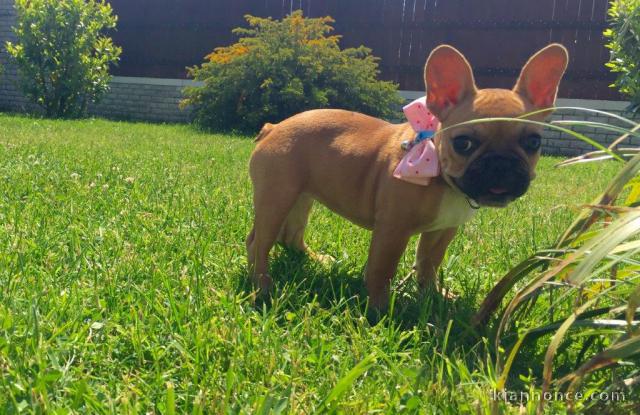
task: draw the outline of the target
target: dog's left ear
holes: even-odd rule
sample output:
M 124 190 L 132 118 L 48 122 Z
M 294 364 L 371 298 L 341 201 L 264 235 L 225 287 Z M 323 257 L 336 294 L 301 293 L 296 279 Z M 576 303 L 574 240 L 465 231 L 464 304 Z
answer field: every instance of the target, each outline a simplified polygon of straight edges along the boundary
M 567 67 L 569 57 L 566 48 L 560 44 L 551 44 L 539 51 L 530 58 L 523 68 L 513 91 L 525 97 L 537 108 L 546 108 L 554 105 L 557 94 L 560 81 Z

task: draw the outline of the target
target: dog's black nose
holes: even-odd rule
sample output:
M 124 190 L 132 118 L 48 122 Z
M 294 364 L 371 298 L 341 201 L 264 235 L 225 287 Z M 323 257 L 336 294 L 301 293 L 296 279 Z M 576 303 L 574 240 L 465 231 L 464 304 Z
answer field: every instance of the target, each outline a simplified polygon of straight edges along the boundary
M 520 160 L 514 157 L 499 155 L 488 157 L 487 158 L 484 163 L 485 174 L 490 178 L 492 178 L 498 181 L 502 181 L 507 179 L 511 176 L 513 172 L 519 169 L 521 164 L 522 164 Z
M 467 169 L 462 181 L 462 187 L 466 194 L 476 200 L 484 198 L 492 199 L 497 202 L 508 199 L 512 200 L 522 195 L 528 190 L 530 179 L 527 163 L 516 156 L 494 153 L 487 153 L 477 158 Z

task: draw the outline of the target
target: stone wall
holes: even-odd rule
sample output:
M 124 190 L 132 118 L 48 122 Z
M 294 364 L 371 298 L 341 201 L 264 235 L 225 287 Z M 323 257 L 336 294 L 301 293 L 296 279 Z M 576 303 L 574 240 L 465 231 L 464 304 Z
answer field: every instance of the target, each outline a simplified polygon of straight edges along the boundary
M 90 107 L 90 114 L 101 117 L 128 120 L 162 122 L 188 122 L 190 112 L 180 110 L 179 105 L 184 87 L 195 83 L 187 80 L 123 77 L 116 77 L 112 79 L 110 91 L 105 95 L 100 103 Z M 15 12 L 13 8 L 13 0 L 0 0 L 0 64 L 4 68 L 0 78 L 0 110 L 23 112 L 37 112 L 38 108 L 28 102 L 20 93 L 17 86 L 18 77 L 16 69 L 9 61 L 4 46 L 4 42 L 16 40 L 11 29 L 15 22 Z M 546 130 L 543 140 L 543 151 L 547 154 L 570 156 L 580 154 L 592 149 L 589 144 L 558 131 Z M 630 117 L 624 110 L 628 106 L 627 102 L 610 101 L 558 99 L 557 106 L 583 107 L 605 111 L 619 115 Z M 554 114 L 553 119 L 578 119 L 623 125 L 616 118 L 572 110 L 562 110 Z M 608 144 L 619 135 L 591 127 L 581 127 L 579 131 L 603 144 Z M 414 99 L 424 94 L 420 91 L 401 91 L 402 96 L 408 100 Z M 626 143 L 634 146 L 640 146 L 640 139 L 634 138 Z

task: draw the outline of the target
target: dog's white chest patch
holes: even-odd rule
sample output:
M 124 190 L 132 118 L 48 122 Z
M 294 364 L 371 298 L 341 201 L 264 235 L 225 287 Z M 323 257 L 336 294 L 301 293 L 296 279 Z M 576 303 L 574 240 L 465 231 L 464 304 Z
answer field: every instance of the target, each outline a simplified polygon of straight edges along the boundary
M 477 210 L 472 208 L 468 200 L 462 195 L 452 189 L 447 189 L 444 193 L 439 208 L 439 212 L 435 221 L 428 226 L 428 231 L 433 231 L 460 226 L 470 220 L 475 214 Z

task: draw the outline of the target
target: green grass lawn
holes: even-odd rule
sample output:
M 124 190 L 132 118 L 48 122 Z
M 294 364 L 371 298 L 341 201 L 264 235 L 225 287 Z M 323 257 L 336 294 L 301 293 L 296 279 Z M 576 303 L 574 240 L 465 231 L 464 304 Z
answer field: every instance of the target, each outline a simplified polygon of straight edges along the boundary
M 512 266 L 555 239 L 569 223 L 578 206 L 598 194 L 620 165 L 610 164 L 584 165 L 555 170 L 556 158 L 543 158 L 531 192 L 504 210 L 482 210 L 451 244 L 442 272 L 444 283 L 460 296 L 446 303 L 433 297 L 418 302 L 413 284 L 396 289 L 393 316 L 372 327 L 366 318 L 362 276 L 370 234 L 320 207 L 315 207 L 306 239 L 313 249 L 336 257 L 334 265 L 325 266 L 281 249 L 274 250 L 273 273 L 277 291 L 270 306 L 254 307 L 246 280 L 244 240 L 252 221 L 251 188 L 246 166 L 254 143 L 246 137 L 203 134 L 185 126 L 168 126 L 100 121 L 48 121 L 0 114 L 0 413 L 34 412 L 63 413 L 179 413 L 309 413 L 335 410 L 349 413 L 384 412 L 465 413 L 491 409 L 490 394 L 495 378 L 491 368 L 491 342 L 470 335 L 467 321 L 497 279 Z M 416 239 L 402 259 L 396 282 L 410 271 Z M 531 350 L 531 376 L 539 376 L 541 357 Z M 499 406 L 516 414 L 518 407 Z

